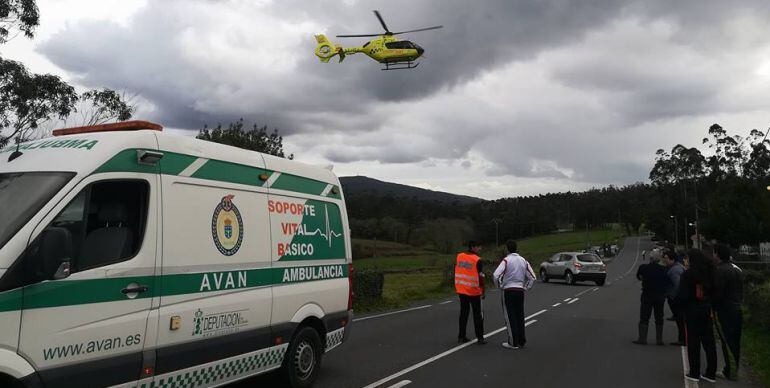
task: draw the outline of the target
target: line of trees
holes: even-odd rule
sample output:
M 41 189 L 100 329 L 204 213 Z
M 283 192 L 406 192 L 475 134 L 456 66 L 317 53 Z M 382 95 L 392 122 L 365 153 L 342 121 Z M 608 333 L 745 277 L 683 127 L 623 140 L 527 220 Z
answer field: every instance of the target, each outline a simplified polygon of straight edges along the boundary
M 464 205 L 422 201 L 389 196 L 357 195 L 345 193 L 353 237 L 390 240 L 447 251 L 458 248 L 470 237 L 490 243 L 511 238 L 523 238 L 565 228 L 595 228 L 618 223 L 630 234 L 638 232 L 643 225 L 654 232 L 671 241 L 684 241 L 695 233 L 695 222 L 699 220 L 698 230 L 707 238 L 719 240 L 733 245 L 752 244 L 770 240 L 770 162 L 770 142 L 765 133 L 754 129 L 746 137 L 729 135 L 721 126 L 714 124 L 708 130 L 701 149 L 677 145 L 670 151 L 658 150 L 655 164 L 649 174 L 650 183 L 637 183 L 621 187 L 611 186 L 584 191 L 509 198 Z M 447 226 L 458 226 L 460 232 L 447 233 Z

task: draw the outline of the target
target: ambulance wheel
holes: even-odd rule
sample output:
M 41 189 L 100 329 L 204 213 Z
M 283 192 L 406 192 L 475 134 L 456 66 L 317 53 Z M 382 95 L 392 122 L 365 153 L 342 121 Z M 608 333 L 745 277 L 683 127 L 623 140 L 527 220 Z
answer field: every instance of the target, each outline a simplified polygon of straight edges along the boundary
M 320 366 L 322 354 L 322 343 L 317 331 L 311 327 L 306 326 L 301 328 L 292 340 L 286 353 L 283 366 L 286 377 L 290 386 L 294 388 L 303 388 L 311 386 L 317 377 Z
M 545 269 L 541 269 L 540 273 L 541 281 L 545 283 L 548 283 L 549 279 L 547 275 L 547 273 Z

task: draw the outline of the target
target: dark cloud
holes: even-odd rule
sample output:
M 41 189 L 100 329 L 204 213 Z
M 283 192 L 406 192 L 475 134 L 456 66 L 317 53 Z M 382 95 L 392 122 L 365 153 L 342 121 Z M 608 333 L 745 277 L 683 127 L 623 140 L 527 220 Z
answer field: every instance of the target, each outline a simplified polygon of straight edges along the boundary
M 138 93 L 154 107 L 149 114 L 169 127 L 193 129 L 239 119 L 278 128 L 303 150 L 338 164 L 364 161 L 403 164 L 440 160 L 461 161 L 462 170 L 483 172 L 491 176 L 512 176 L 596 183 L 627 183 L 646 178 L 650 159 L 638 156 L 660 146 L 660 139 L 645 138 L 631 145 L 618 136 L 650 123 L 742 109 L 746 104 L 725 101 L 734 86 L 750 84 L 751 62 L 740 58 L 765 42 L 766 33 L 739 27 L 767 25 L 768 3 L 757 1 L 660 1 L 567 0 L 466 2 L 460 0 L 353 2 L 291 0 L 274 2 L 153 0 L 124 24 L 95 21 L 72 23 L 39 47 L 40 52 L 86 87 L 107 86 Z M 340 34 L 381 32 L 371 8 L 379 8 L 392 31 L 443 24 L 445 29 L 404 36 L 427 49 L 420 68 L 410 71 L 380 72 L 380 65 L 359 53 L 340 63 L 321 64 L 314 56 L 313 33 Z M 760 101 L 749 86 L 738 94 L 747 101 Z M 344 45 L 359 45 L 364 39 L 331 39 Z

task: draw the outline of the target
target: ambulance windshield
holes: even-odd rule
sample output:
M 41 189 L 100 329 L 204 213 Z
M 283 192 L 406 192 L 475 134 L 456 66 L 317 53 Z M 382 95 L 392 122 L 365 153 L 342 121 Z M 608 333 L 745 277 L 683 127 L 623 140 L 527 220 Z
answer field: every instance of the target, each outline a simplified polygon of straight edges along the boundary
M 0 248 L 4 247 L 8 240 L 38 212 L 53 195 L 57 193 L 75 174 L 66 172 L 23 172 L 21 173 L 0 173 L 0 223 Z

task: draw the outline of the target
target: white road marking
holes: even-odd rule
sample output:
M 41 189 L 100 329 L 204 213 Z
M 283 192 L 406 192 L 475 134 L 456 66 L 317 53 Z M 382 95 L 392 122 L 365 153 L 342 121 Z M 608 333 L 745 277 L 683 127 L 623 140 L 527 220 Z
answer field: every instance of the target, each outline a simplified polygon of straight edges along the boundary
M 439 305 L 447 304 L 453 302 L 452 300 L 447 300 L 449 301 L 440 302 Z
M 593 288 L 592 291 L 594 291 L 594 292 L 599 290 L 599 288 L 597 287 L 595 288 Z
M 641 236 L 640 238 L 639 236 L 637 239 L 637 247 L 635 260 L 634 262 L 626 273 L 621 276 L 621 278 L 624 276 L 628 275 L 636 266 L 637 261 L 638 262 L 640 250 L 639 252 Z
M 198 158 L 181 172 L 178 174 L 181 176 L 189 177 L 192 175 L 205 164 L 208 160 L 209 159 L 203 158 Z
M 544 309 L 539 311 L 538 312 L 531 315 L 525 318 L 525 320 L 528 320 L 546 312 L 548 310 Z
M 681 346 L 682 361 L 683 367 L 683 374 L 684 386 L 685 388 L 690 387 L 698 387 L 698 383 L 689 381 L 685 376 L 689 373 L 689 361 L 687 355 L 686 346 Z
M 557 303 L 551 306 L 553 307 L 557 307 L 561 305 L 561 302 Z
M 592 290 L 589 289 L 587 290 L 585 290 L 575 295 L 575 297 L 578 297 Z
M 409 380 L 403 380 L 387 388 L 400 388 L 405 386 L 411 383 L 411 381 Z
M 425 360 L 410 367 L 404 369 L 396 373 L 379 380 L 364 387 L 365 388 L 372 388 L 377 387 L 388 382 L 440 359 L 472 345 L 476 344 L 475 340 L 457 346 Z M 501 332 L 507 329 L 505 326 L 488 333 L 483 337 L 488 338 Z M 526 321 L 546 311 L 547 310 L 542 310 L 525 318 Z M 535 322 L 536 320 L 532 320 L 524 324 L 526 326 Z
M 357 322 L 371 319 L 376 318 L 402 313 L 412 311 L 428 308 L 432 306 L 433 305 L 423 305 L 425 306 L 420 306 L 412 308 L 385 313 L 377 315 L 370 316 L 358 318 L 354 319 L 353 322 Z
M 571 300 L 571 298 L 568 298 L 564 299 L 564 302 L 567 302 Z
M 566 304 L 571 304 L 579 300 L 579 298 L 575 298 L 573 299 L 569 302 Z

